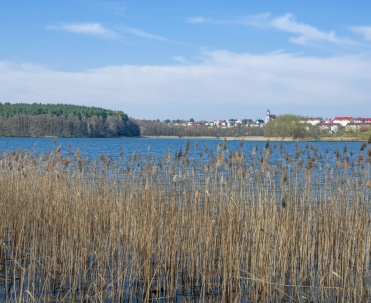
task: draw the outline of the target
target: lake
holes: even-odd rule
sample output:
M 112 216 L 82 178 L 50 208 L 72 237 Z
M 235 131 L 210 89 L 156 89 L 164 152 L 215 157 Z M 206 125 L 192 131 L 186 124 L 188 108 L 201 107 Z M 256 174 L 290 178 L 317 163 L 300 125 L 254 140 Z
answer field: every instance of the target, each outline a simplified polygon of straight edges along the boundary
M 0 139 L 0 150 L 3 152 L 9 152 L 18 149 L 22 150 L 35 151 L 38 153 L 47 153 L 60 146 L 62 155 L 67 155 L 69 147 L 72 154 L 74 154 L 78 148 L 82 157 L 88 157 L 93 160 L 98 159 L 102 154 L 114 158 L 118 157 L 121 150 L 127 155 L 135 153 L 147 154 L 159 156 L 163 156 L 167 154 L 169 149 L 174 153 L 178 152 L 181 148 L 184 150 L 188 140 L 195 157 L 198 151 L 204 150 L 206 146 L 210 150 L 216 151 L 223 139 L 188 139 L 184 138 L 174 139 L 131 138 L 56 138 L 30 138 L 4 137 Z M 315 147 L 320 155 L 327 153 L 333 156 L 336 150 L 343 151 L 345 147 L 349 153 L 353 151 L 353 156 L 357 157 L 363 142 L 314 142 L 298 141 L 298 147 L 304 149 L 307 145 Z M 241 149 L 246 154 L 250 154 L 254 148 L 260 149 L 266 147 L 266 141 L 244 141 L 242 148 L 239 140 L 227 141 L 228 151 L 233 152 Z M 295 146 L 296 142 L 275 142 L 271 141 L 270 146 L 278 146 L 282 144 L 284 149 L 290 153 L 295 152 Z M 273 153 L 271 159 L 275 161 L 275 157 L 279 157 L 278 154 Z M 194 147 L 198 143 L 197 148 Z

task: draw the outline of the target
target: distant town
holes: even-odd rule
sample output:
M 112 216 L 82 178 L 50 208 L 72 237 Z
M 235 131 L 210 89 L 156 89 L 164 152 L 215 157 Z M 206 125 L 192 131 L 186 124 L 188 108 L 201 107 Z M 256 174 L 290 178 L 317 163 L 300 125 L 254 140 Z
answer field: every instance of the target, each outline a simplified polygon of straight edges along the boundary
M 337 133 L 341 130 L 358 132 L 363 127 L 371 127 L 371 117 L 358 117 L 342 116 L 340 117 L 335 117 L 332 119 L 324 119 L 321 117 L 300 117 L 302 123 L 306 123 L 308 127 L 313 126 L 317 126 L 322 132 Z M 271 113 L 269 109 L 268 109 L 263 120 L 259 118 L 255 120 L 251 119 L 231 119 L 207 121 L 195 121 L 191 118 L 189 121 L 183 120 L 170 120 L 168 119 L 161 122 L 171 125 L 178 126 L 186 126 L 190 127 L 203 126 L 213 128 L 215 127 L 223 129 L 241 127 L 263 127 L 271 121 L 277 118 L 277 115 Z

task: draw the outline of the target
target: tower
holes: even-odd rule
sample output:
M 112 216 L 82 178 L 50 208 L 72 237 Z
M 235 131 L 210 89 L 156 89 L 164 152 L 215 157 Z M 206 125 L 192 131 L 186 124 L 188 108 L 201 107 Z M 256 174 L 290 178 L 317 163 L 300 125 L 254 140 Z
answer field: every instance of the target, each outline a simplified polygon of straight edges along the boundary
M 270 115 L 270 111 L 268 108 L 266 112 L 266 118 L 265 116 L 264 122 L 267 123 L 271 120 Z

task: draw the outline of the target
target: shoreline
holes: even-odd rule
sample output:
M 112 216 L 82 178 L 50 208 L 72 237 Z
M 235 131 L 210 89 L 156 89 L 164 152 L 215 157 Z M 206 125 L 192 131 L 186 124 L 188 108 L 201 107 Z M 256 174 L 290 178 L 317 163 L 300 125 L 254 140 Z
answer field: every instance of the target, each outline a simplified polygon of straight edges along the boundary
M 114 138 L 127 138 L 150 139 L 190 139 L 195 140 L 199 139 L 206 140 L 212 140 L 243 141 L 261 141 L 282 142 L 336 142 L 364 142 L 368 139 L 364 139 L 355 137 L 321 137 L 317 140 L 313 138 L 303 139 L 294 139 L 290 137 L 275 137 L 253 136 L 246 136 L 234 137 L 228 136 L 224 137 L 204 136 L 150 136 L 134 136 L 132 137 L 111 137 Z M 0 138 L 52 138 L 56 139 L 61 138 L 88 138 L 86 137 L 66 137 L 50 136 L 32 137 L 0 136 Z
M 354 137 L 325 137 L 318 140 L 310 138 L 311 139 L 294 139 L 290 137 L 275 137 L 253 136 L 229 137 L 221 137 L 201 136 L 197 137 L 191 136 L 186 136 L 182 137 L 176 136 L 143 136 L 139 138 L 154 139 L 206 139 L 215 140 L 217 139 L 222 140 L 226 139 L 228 141 L 263 141 L 282 142 L 280 141 L 287 142 L 297 142 L 295 141 L 304 142 L 363 142 L 364 140 Z

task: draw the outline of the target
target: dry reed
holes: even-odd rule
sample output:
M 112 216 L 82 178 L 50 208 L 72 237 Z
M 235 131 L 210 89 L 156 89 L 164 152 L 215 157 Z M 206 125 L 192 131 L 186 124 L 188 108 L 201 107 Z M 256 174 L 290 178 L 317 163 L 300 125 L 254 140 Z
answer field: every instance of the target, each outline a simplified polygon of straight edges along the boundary
M 188 144 L 184 151 L 172 152 L 160 159 L 148 153 L 125 156 L 122 151 L 116 160 L 103 155 L 95 162 L 82 158 L 79 152 L 62 157 L 60 147 L 48 154 L 37 155 L 33 152 L 19 150 L 0 154 L 0 302 L 7 302 L 281 302 L 371 302 L 370 175 L 371 153 L 363 148 L 358 155 L 350 155 L 346 149 L 333 155 L 321 155 L 314 146 L 296 147 L 294 155 L 269 143 L 262 150 L 254 149 L 249 156 L 240 151 L 230 152 L 225 141 L 214 152 L 206 147 L 202 152 Z

